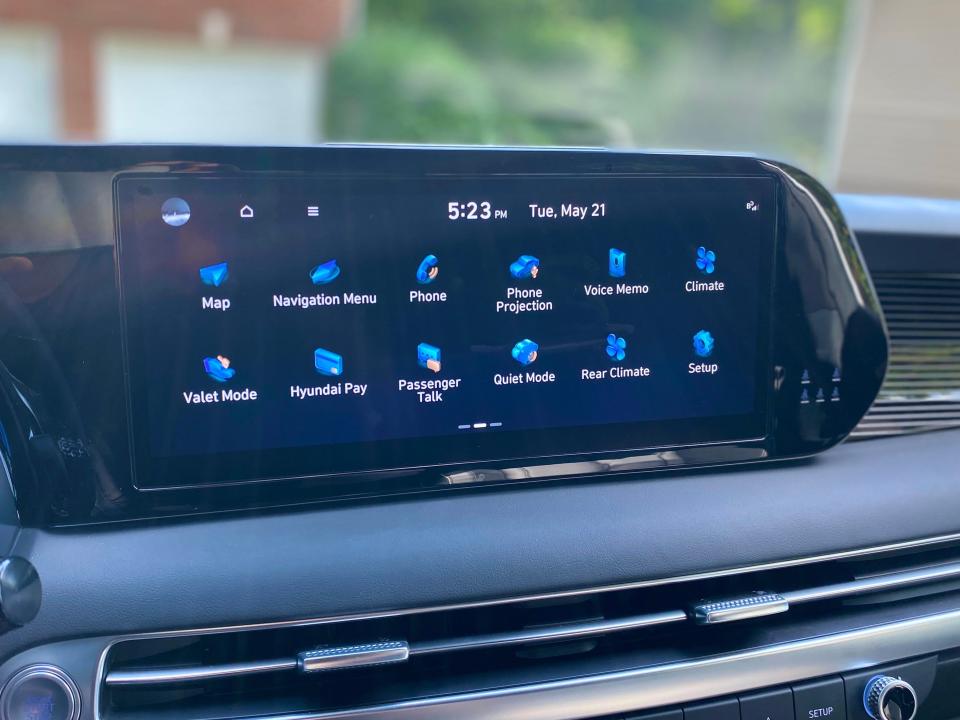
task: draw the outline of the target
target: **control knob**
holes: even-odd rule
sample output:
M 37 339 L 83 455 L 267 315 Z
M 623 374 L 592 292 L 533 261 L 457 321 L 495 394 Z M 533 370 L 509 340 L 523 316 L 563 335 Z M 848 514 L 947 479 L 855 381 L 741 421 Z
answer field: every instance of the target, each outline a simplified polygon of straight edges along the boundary
M 864 707 L 868 715 L 875 720 L 913 720 L 916 716 L 918 705 L 918 697 L 913 687 L 907 682 L 901 679 L 883 675 L 878 675 L 870 679 L 864 690 L 863 699 Z

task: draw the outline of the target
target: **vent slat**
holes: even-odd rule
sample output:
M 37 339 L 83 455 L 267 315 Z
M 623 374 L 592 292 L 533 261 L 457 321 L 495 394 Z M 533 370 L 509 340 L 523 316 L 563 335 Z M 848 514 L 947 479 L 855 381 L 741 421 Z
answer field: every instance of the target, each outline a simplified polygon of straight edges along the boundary
M 960 579 L 960 562 L 946 562 L 926 567 L 895 570 L 871 577 L 860 578 L 773 593 L 754 594 L 702 603 L 691 596 L 688 610 L 678 609 L 618 618 L 527 628 L 510 631 L 417 641 L 393 641 L 301 652 L 296 656 L 278 659 L 198 665 L 147 667 L 111 666 L 102 681 L 109 687 L 143 687 L 222 680 L 258 674 L 301 671 L 306 672 L 302 658 L 318 656 L 331 657 L 363 651 L 403 648 L 401 661 L 426 656 L 457 652 L 482 651 L 503 647 L 560 642 L 602 636 L 679 623 L 703 625 L 704 608 L 719 612 L 736 611 L 741 614 L 724 620 L 744 621 L 786 612 L 798 605 L 886 592 L 907 587 Z M 348 667 L 363 667 L 359 663 Z
M 861 439 L 960 427 L 960 273 L 874 273 L 873 281 L 885 314 L 891 343 L 887 377 L 873 406 L 850 437 Z

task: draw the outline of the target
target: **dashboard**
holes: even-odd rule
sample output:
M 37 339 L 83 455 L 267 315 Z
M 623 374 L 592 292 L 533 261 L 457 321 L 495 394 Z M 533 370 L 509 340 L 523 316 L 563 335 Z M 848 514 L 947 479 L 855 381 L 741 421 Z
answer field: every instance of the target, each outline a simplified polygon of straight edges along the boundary
M 573 478 L 622 471 L 702 466 L 803 457 L 834 445 L 852 430 L 876 396 L 887 365 L 887 340 L 879 305 L 847 226 L 830 195 L 809 176 L 781 164 L 749 158 L 568 151 L 372 148 L 131 148 L 13 149 L 3 180 L 7 283 L 3 386 L 11 472 L 27 525 L 60 525 L 444 490 L 538 478 Z M 57 211 L 39 214 L 38 205 L 53 196 Z
M 368 147 L 260 148 L 132 147 L 4 148 L 0 172 L 0 536 L 0 716 L 1 720 L 533 718 L 544 720 L 815 720 L 947 720 L 958 713 L 951 689 L 960 675 L 960 532 L 957 521 L 955 431 L 916 432 L 949 426 L 956 280 L 954 226 L 931 229 L 916 206 L 890 220 L 782 163 L 747 157 L 566 150 Z

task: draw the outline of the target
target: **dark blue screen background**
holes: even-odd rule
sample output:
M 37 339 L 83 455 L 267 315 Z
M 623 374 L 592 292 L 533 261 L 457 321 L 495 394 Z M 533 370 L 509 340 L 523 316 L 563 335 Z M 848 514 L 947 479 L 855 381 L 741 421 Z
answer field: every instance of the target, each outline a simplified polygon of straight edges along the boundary
M 140 444 L 150 456 L 165 457 L 296 447 L 320 447 L 371 441 L 477 435 L 477 456 L 490 435 L 521 430 L 637 423 L 637 447 L 651 421 L 763 414 L 764 331 L 776 226 L 776 184 L 769 178 L 558 177 L 328 178 L 202 178 L 179 175 L 166 178 L 128 178 L 117 181 L 121 279 L 128 329 L 128 359 L 136 422 L 150 437 Z M 582 370 L 610 370 L 605 339 L 610 332 L 627 340 L 624 368 L 649 368 L 649 377 L 584 381 Z M 376 294 L 376 305 L 275 308 L 273 295 L 313 295 Z M 494 312 L 509 287 L 540 289 L 553 310 L 512 314 Z M 399 380 L 460 379 L 459 388 L 445 391 L 441 402 L 419 403 L 416 393 L 396 389 Z M 603 217 L 532 219 L 528 204 L 548 206 L 605 204 Z M 314 387 L 339 382 L 367 384 L 366 395 L 292 399 L 290 386 Z M 187 405 L 182 393 L 223 390 L 256 389 L 256 401 Z M 507 210 L 507 219 L 447 219 L 450 202 L 489 201 L 492 210 Z M 320 346 L 344 356 L 343 378 L 322 377 L 313 368 L 313 351 Z M 169 197 L 185 198 L 191 209 L 190 221 L 179 228 L 162 222 L 159 207 Z M 225 385 L 204 374 L 203 357 L 228 356 L 237 375 Z M 587 297 L 583 285 L 647 284 L 647 294 Z M 537 279 L 516 281 L 507 268 L 521 254 L 535 255 L 542 262 Z M 554 383 L 497 386 L 495 374 L 553 372 Z M 442 348 L 442 370 L 435 374 L 417 365 L 416 348 L 423 341 Z M 537 361 L 524 369 L 510 355 L 514 343 L 530 337 L 541 347 Z M 342 275 L 326 286 L 313 286 L 308 271 L 329 259 L 337 259 Z M 219 289 L 200 283 L 199 267 L 227 261 L 230 277 Z M 440 273 L 431 285 L 419 286 L 414 273 L 426 254 L 438 256 Z M 627 273 L 623 279 L 609 277 L 606 257 L 611 246 L 627 252 Z M 694 355 L 691 337 L 705 328 L 717 341 L 713 354 L 705 360 Z M 706 277 L 694 265 L 700 245 L 716 252 L 716 272 Z M 723 281 L 723 292 L 684 292 L 686 281 Z M 410 303 L 409 291 L 446 292 L 447 302 Z M 202 297 L 230 300 L 230 310 L 201 309 Z M 691 362 L 717 365 L 714 374 L 690 374 Z M 459 425 L 501 422 L 499 429 L 459 430 Z M 254 208 L 254 219 L 239 217 L 244 203 Z M 319 217 L 307 217 L 306 206 L 319 206 Z

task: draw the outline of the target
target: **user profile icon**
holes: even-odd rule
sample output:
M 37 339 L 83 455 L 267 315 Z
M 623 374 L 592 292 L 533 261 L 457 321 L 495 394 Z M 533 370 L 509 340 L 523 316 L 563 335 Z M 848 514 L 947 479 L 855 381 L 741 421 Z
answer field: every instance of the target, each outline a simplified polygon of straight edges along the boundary
M 162 204 L 161 211 L 161 216 L 164 222 L 173 227 L 179 227 L 185 225 L 190 219 L 191 213 L 189 204 L 181 198 L 177 197 L 170 197 Z

